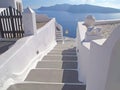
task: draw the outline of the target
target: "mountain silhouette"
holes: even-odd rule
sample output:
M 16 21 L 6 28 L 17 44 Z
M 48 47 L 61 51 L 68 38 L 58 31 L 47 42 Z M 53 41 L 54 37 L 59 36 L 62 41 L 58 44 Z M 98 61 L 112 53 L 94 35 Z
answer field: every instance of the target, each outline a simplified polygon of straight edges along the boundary
M 47 11 L 45 10 L 50 11 L 50 10 L 53 11 L 65 11 L 73 13 L 120 13 L 120 9 L 117 9 L 108 7 L 104 7 L 92 5 L 84 4 L 77 5 L 63 4 L 55 4 L 57 5 L 46 7 L 41 7 L 36 10 L 40 10 L 44 11 L 42 10 Z

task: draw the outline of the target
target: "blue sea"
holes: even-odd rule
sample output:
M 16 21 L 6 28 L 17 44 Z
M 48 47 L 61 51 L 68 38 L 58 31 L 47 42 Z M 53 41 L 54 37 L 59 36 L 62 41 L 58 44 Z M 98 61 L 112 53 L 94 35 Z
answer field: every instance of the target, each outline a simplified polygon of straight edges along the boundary
M 66 36 L 74 38 L 76 37 L 76 33 L 77 23 L 80 21 L 84 21 L 85 17 L 88 15 L 93 15 L 96 19 L 97 20 L 101 20 L 116 19 L 120 19 L 120 13 L 107 13 L 109 14 L 105 13 L 106 14 L 102 13 L 71 13 L 63 11 L 36 11 L 36 13 L 41 14 L 45 14 L 49 16 L 51 18 L 56 18 L 56 21 L 63 26 L 64 34 L 64 36 Z M 66 29 L 67 30 L 70 32 L 67 34 L 65 34 Z

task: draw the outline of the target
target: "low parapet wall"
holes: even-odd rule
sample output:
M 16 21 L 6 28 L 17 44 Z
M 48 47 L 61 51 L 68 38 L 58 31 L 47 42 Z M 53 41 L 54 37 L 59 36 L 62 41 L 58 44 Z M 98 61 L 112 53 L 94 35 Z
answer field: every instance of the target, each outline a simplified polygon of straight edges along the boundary
M 37 58 L 39 57 L 39 60 L 45 55 L 54 47 L 56 43 L 55 32 L 55 19 L 53 19 L 50 21 L 44 26 L 39 30 L 38 29 L 34 35 L 22 38 L 15 43 L 10 49 L 0 56 L 0 80 L 1 88 L 3 83 L 4 85 L 4 81 L 5 82 L 10 79 L 14 80 L 18 77 L 22 75 L 27 71 L 28 71 L 30 66 L 38 60 Z
M 86 63 L 88 60 L 89 53 L 89 49 L 83 45 L 84 37 L 85 39 L 85 34 L 87 30 L 87 28 L 83 25 L 81 24 L 84 24 L 80 22 L 78 23 L 77 34 L 77 41 L 76 39 L 77 43 L 77 49 L 78 63 L 79 77 L 79 81 L 86 83 L 86 71 L 87 73 L 86 69 L 88 68 L 86 68 L 87 64 Z

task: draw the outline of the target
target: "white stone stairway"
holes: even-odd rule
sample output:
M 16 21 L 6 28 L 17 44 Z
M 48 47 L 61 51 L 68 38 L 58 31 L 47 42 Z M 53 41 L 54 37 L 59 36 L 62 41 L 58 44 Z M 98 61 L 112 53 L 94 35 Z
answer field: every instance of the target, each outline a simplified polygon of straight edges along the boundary
M 10 90 L 85 90 L 86 87 L 82 82 L 78 81 L 77 61 L 76 50 L 75 46 L 73 42 L 67 42 L 64 44 L 59 43 L 49 54 L 44 57 L 42 61 L 38 62 L 36 68 L 31 70 L 23 83 L 19 83 L 12 85 L 7 89 Z

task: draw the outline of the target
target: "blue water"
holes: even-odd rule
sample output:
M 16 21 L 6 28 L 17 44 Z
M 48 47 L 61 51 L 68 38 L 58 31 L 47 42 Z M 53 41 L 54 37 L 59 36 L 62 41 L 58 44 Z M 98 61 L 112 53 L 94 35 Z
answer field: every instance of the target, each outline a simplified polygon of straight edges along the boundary
M 64 34 L 64 36 L 66 36 L 70 37 L 75 38 L 76 36 L 76 30 L 78 21 L 83 21 L 87 15 L 93 15 L 96 19 L 97 20 L 101 20 L 116 19 L 120 19 L 120 13 L 111 13 L 105 14 L 107 13 L 103 14 L 105 13 L 72 13 L 61 11 L 35 11 L 40 14 L 45 14 L 49 16 L 50 18 L 54 18 L 52 17 L 56 18 L 56 21 L 63 26 Z M 65 34 L 65 30 L 68 30 L 69 32 L 67 35 Z

